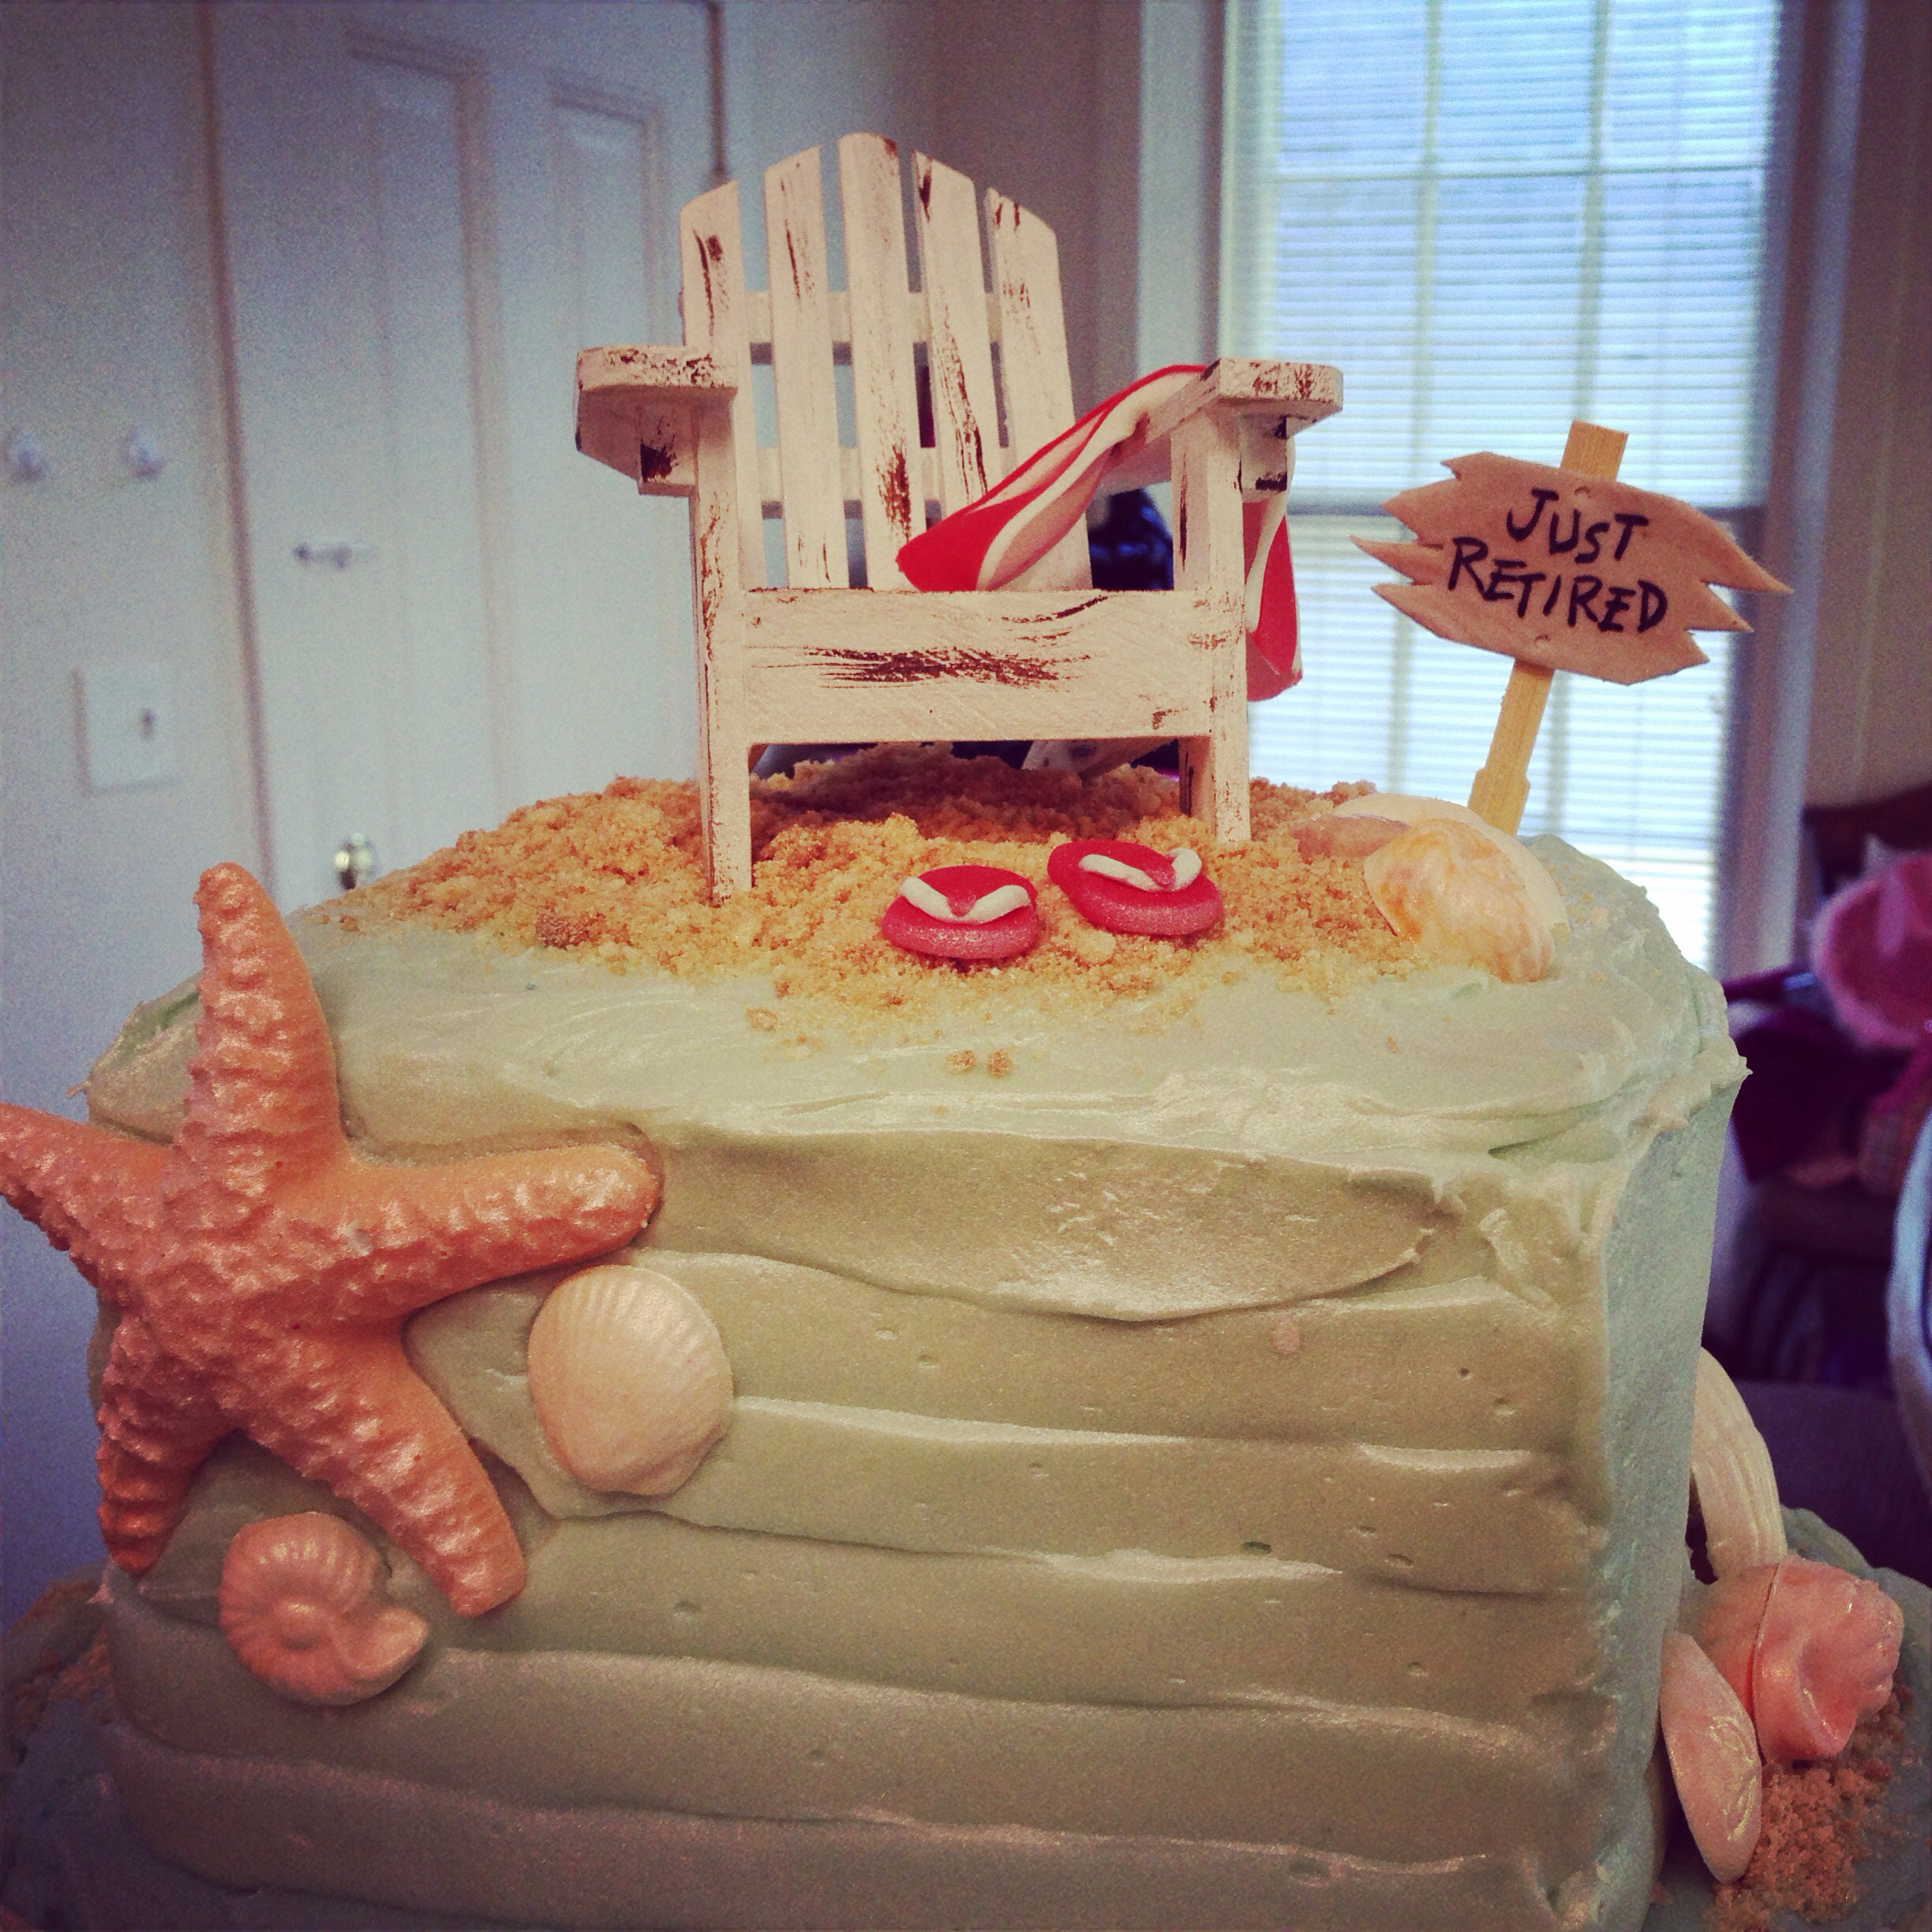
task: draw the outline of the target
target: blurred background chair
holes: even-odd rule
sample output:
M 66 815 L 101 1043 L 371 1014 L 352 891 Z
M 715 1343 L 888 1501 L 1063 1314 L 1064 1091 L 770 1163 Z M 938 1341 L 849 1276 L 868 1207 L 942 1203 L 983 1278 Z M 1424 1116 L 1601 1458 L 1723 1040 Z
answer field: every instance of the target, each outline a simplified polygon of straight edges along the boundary
M 1932 1245 L 1932 1120 L 1923 1125 L 1896 1210 L 1888 1301 L 1892 1393 L 1788 1381 L 1742 1380 L 1739 1388 L 1770 1451 L 1781 1499 L 1788 1507 L 1811 1510 L 1844 1532 L 1870 1561 L 1932 1584 L 1932 1310 L 1927 1301 L 1928 1247 Z
M 1894 1253 L 1888 1291 L 1889 1344 L 1894 1394 L 1902 1424 L 1929 1501 L 1932 1501 L 1932 1297 L 1928 1296 L 1928 1275 L 1932 1272 L 1932 1118 L 1923 1123 L 1900 1197 L 1894 1237 Z
M 1708 1344 L 1735 1375 L 1781 1381 L 1822 1383 L 1885 1393 L 1889 1387 L 1885 1303 L 1896 1200 L 1912 1136 L 1932 1084 L 1932 1055 L 1910 1051 L 1908 1036 L 1878 1037 L 1841 1006 L 1851 995 L 1843 942 L 1837 964 L 1818 958 L 1815 931 L 1812 961 L 1726 981 L 1735 1035 L 1753 1070 L 1733 1114 L 1734 1151 L 1749 1189 L 1713 1294 Z M 1879 875 L 1902 854 L 1932 850 L 1932 784 L 1855 805 L 1807 807 L 1803 819 L 1813 915 L 1848 887 Z
M 1814 911 L 1864 881 L 1866 915 L 1889 890 L 1890 919 L 1850 923 L 1839 908 L 1812 925 L 1813 962 L 1726 982 L 1738 1042 L 1753 1068 L 1734 1115 L 1733 1158 L 1749 1183 L 1723 1279 L 1715 1279 L 1706 1343 L 1731 1371 L 1769 1445 L 1785 1503 L 1814 1511 L 1844 1531 L 1871 1561 L 1932 1582 L 1932 1312 L 1927 1307 L 1928 1221 L 1932 1208 L 1932 1023 L 1911 1043 L 1913 1004 L 1932 1015 L 1932 977 L 1919 937 L 1896 914 L 1923 912 L 1922 860 L 1899 872 L 1899 856 L 1932 850 L 1932 785 L 1863 804 L 1806 811 L 1807 860 L 1818 892 Z M 1904 976 L 1903 1025 L 1874 1026 L 1862 974 L 1881 966 Z M 1895 890 L 1909 874 L 1918 897 L 1900 900 Z

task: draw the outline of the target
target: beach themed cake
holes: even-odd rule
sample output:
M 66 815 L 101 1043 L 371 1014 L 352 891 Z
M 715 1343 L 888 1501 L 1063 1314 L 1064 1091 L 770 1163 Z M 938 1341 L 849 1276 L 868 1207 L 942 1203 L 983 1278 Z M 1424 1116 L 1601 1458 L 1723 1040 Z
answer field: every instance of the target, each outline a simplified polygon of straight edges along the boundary
M 542 806 L 284 929 L 242 873 L 219 868 L 203 886 L 204 977 L 136 1016 L 88 1080 L 92 1126 L 55 1135 L 28 1181 L 11 1121 L 9 1187 L 101 1285 L 115 1779 L 137 1826 L 172 1858 L 215 1877 L 545 1924 L 1638 1923 L 1659 1843 L 1653 1749 L 1661 1643 L 1678 1619 L 1694 1384 L 1716 1158 L 1737 1065 L 1712 983 L 1685 964 L 1640 893 L 1559 844 L 1481 837 L 1471 867 L 1518 915 L 1536 977 L 1394 932 L 1368 884 L 1375 859 L 1460 818 L 1403 801 L 1254 788 L 1252 841 L 1216 852 L 1155 774 L 1022 773 L 929 749 L 882 751 L 756 788 L 758 888 L 711 902 L 691 788 L 639 784 Z M 1198 854 L 1222 904 L 1214 931 L 1180 942 L 1094 924 L 1050 879 L 1054 853 L 1088 841 Z M 881 931 L 901 881 L 976 863 L 1024 880 L 1035 943 L 997 967 L 934 962 Z
M 201 975 L 136 1013 L 87 1080 L 87 1125 L 0 1107 L 0 1184 L 94 1282 L 115 1814 L 167 1862 L 298 1925 L 380 1921 L 590 1926 L 1638 1927 L 1650 1910 L 1673 1787 L 1713 1872 L 1743 1871 L 1764 1813 L 1761 1755 L 1825 1755 L 1888 1705 L 1900 1619 L 1876 1585 L 1789 1550 L 1762 1447 L 1699 1345 L 1719 1149 L 1740 1067 L 1715 984 L 1685 961 L 1639 890 L 1556 840 L 1515 838 L 1539 679 L 1558 665 L 1628 679 L 1672 668 L 1749 560 L 1664 514 L 1574 438 L 1564 467 L 1465 462 L 1453 492 L 1398 502 L 1420 541 L 1389 551 L 1421 620 L 1458 635 L 1457 596 L 1518 611 L 1473 640 L 1517 657 L 1510 712 L 1471 807 L 1345 784 L 1310 792 L 1249 780 L 1242 700 L 1297 675 L 1282 510 L 1294 433 L 1339 406 L 1334 370 L 1239 361 L 1163 371 L 1073 425 L 1044 373 L 1051 232 L 989 196 L 987 290 L 970 183 L 915 163 L 924 286 L 908 294 L 897 151 L 861 136 L 840 146 L 849 289 L 826 295 L 815 153 L 771 170 L 769 290 L 744 288 L 734 189 L 683 212 L 686 344 L 586 351 L 579 365 L 580 445 L 650 489 L 691 498 L 701 721 L 698 778 L 550 800 L 286 925 L 247 872 L 218 865 L 200 882 Z M 1095 592 L 1062 554 L 1088 495 L 1158 444 L 1177 475 L 1176 590 Z M 773 452 L 790 578 L 762 586 L 763 477 L 746 371 L 773 360 L 783 434 L 830 436 L 834 327 L 859 396 L 859 445 L 822 489 Z M 1522 508 L 1631 549 L 1628 586 L 1496 555 L 1478 527 Z M 790 729 L 868 747 L 747 782 L 747 759 Z M 1058 431 L 1024 462 L 998 457 L 985 324 L 998 309 L 1008 431 Z M 871 590 L 848 583 L 846 477 L 857 478 Z M 1032 740 L 1028 768 L 953 751 L 965 738 Z M 916 323 L 937 440 L 921 446 L 912 380 Z M 1686 1555 L 1694 1480 L 1709 1595 Z M 1178 778 L 1126 762 L 1173 739 Z

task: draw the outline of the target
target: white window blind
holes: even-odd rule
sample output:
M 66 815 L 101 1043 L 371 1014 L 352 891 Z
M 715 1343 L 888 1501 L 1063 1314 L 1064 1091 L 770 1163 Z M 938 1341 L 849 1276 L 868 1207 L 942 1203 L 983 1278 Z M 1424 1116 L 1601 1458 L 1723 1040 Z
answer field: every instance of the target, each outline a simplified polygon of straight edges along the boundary
M 1444 477 L 1441 459 L 1480 449 L 1553 462 L 1574 416 L 1627 431 L 1623 479 L 1684 497 L 1738 526 L 1760 500 L 1760 242 L 1778 30 L 1778 0 L 1237 0 L 1228 11 L 1220 329 L 1223 351 L 1333 361 L 1345 372 L 1344 411 L 1300 438 L 1291 512 L 1305 673 L 1301 686 L 1250 713 L 1253 769 L 1301 784 L 1349 778 L 1461 799 L 1485 756 L 1507 661 L 1421 631 L 1369 590 L 1390 574 L 1353 548 L 1349 535 L 1403 534 L 1376 507 L 1398 489 Z M 1523 831 L 1554 830 L 1645 886 L 1690 957 L 1707 958 L 1724 800 L 1731 638 L 1702 636 L 1710 664 L 1630 689 L 1559 675 L 1539 739 Z

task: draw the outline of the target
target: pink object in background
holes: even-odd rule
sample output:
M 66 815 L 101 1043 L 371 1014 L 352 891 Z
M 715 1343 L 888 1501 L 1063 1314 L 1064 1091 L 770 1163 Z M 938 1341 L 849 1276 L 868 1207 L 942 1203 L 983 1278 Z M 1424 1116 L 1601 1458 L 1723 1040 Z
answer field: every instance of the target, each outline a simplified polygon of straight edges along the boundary
M 1814 930 L 1812 950 L 1815 967 L 1842 1024 L 1864 1046 L 1911 1051 L 1924 1041 L 1932 1019 L 1932 852 L 1911 852 L 1837 894 L 1822 909 Z

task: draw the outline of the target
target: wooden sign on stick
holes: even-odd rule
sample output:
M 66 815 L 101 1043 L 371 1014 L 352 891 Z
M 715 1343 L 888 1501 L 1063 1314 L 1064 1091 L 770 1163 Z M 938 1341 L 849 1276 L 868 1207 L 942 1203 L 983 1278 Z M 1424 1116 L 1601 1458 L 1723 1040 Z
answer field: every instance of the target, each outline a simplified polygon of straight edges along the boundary
M 1684 502 L 1615 481 L 1626 439 L 1623 432 L 1573 421 L 1561 466 L 1541 465 L 1485 453 L 1449 460 L 1453 480 L 1403 492 L 1383 506 L 1416 533 L 1414 542 L 1357 541 L 1361 549 L 1413 581 L 1375 586 L 1382 597 L 1438 635 L 1501 653 L 1515 660 L 1486 763 L 1475 781 L 1469 805 L 1489 823 L 1514 833 L 1528 794 L 1527 768 L 1554 671 L 1563 668 L 1630 684 L 1705 661 L 1690 630 L 1749 630 L 1750 625 L 1709 587 L 1712 583 L 1762 592 L 1787 589 L 1746 555 L 1714 522 Z

